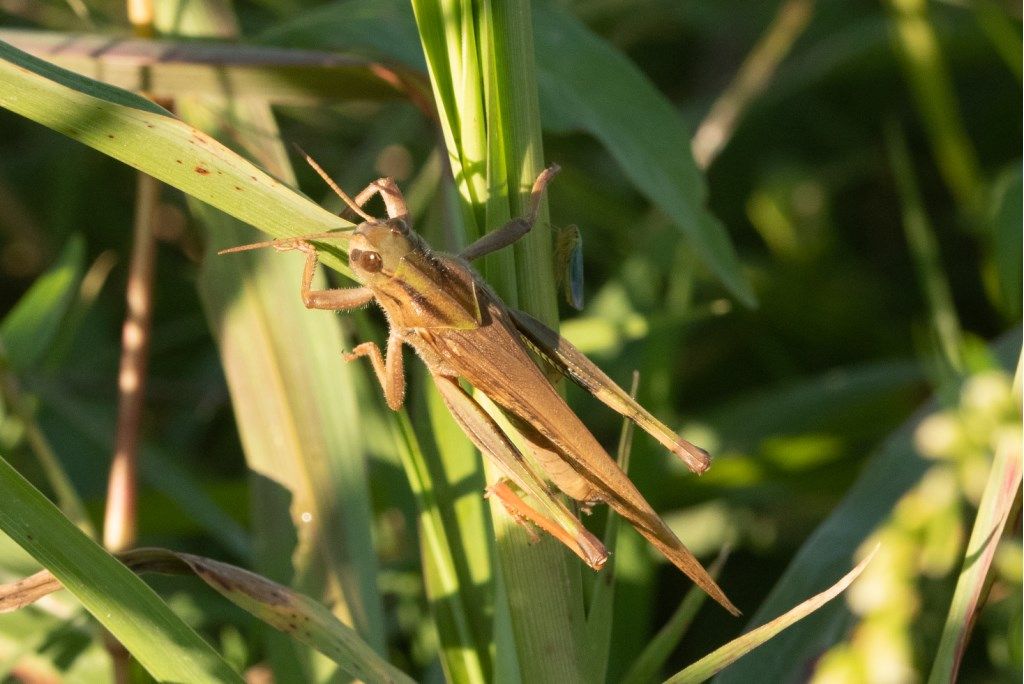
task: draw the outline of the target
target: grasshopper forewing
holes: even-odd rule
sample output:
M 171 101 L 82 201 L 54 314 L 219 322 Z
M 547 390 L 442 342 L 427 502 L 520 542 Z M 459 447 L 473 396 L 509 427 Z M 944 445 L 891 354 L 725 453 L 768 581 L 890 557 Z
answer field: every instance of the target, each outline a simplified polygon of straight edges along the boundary
M 412 346 L 424 361 L 449 410 L 474 444 L 531 500 L 526 504 L 503 480 L 488 489 L 519 522 L 531 521 L 557 538 L 594 569 L 600 569 L 609 555 L 603 546 L 566 507 L 547 482 L 583 504 L 607 503 L 699 586 L 735 616 L 740 613 L 697 560 L 669 528 L 555 390 L 528 353 L 528 347 L 617 412 L 635 422 L 699 474 L 709 466 L 707 453 L 682 439 L 656 419 L 561 336 L 526 313 L 509 309 L 469 264 L 471 260 L 516 242 L 533 227 L 543 190 L 558 169 L 555 165 L 542 172 L 533 186 L 530 212 L 487 234 L 456 256 L 433 251 L 410 226 L 404 199 L 394 180 L 378 179 L 353 199 L 337 190 L 353 211 L 367 218 L 361 207 L 376 193 L 383 197 L 389 219 L 368 219 L 346 234 L 350 266 L 361 287 L 313 290 L 311 285 L 318 255 L 312 244 L 301 237 L 264 243 L 281 250 L 298 249 L 307 254 L 300 290 L 307 308 L 351 311 L 375 300 L 390 322 L 386 354 L 373 342 L 360 343 L 346 359 L 368 356 L 390 408 L 397 409 L 404 403 L 403 343 Z M 486 396 L 503 412 L 521 436 L 543 473 L 538 473 L 488 412 L 459 384 L 461 379 Z M 335 188 L 333 183 L 307 155 L 308 162 Z

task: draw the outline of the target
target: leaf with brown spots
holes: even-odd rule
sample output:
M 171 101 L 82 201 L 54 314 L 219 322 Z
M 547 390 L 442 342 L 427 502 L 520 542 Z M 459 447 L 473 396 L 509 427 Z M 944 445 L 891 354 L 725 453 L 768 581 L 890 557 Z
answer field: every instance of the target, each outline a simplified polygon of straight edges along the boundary
M 194 574 L 235 604 L 269 625 L 316 649 L 336 662 L 338 666 L 353 676 L 366 682 L 409 683 L 413 680 L 379 656 L 353 629 L 340 622 L 327 608 L 306 596 L 256 574 L 238 567 L 207 558 L 158 548 L 140 548 L 118 555 L 119 559 L 135 573 Z M 15 582 L 0 586 L 0 613 L 9 612 L 26 606 L 62 588 L 61 583 L 47 570 Z

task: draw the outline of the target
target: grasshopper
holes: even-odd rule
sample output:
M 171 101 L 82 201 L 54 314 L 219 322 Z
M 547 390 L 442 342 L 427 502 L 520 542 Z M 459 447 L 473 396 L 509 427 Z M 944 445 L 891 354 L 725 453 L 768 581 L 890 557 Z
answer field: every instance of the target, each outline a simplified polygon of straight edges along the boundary
M 344 356 L 348 361 L 367 356 L 390 409 L 397 410 L 404 404 L 405 382 L 402 349 L 406 343 L 418 353 L 455 420 L 481 452 L 492 458 L 505 476 L 488 490 L 518 522 L 531 521 L 563 543 L 596 571 L 607 561 L 608 551 L 568 508 L 549 484 L 585 506 L 606 502 L 676 566 L 733 615 L 740 614 L 714 580 L 654 510 L 561 397 L 531 357 L 529 350 L 620 414 L 636 423 L 699 475 L 709 467 L 708 453 L 683 439 L 661 423 L 564 338 L 529 314 L 506 307 L 469 262 L 513 243 L 532 230 L 545 188 L 559 167 L 545 168 L 532 187 L 529 213 L 482 237 L 455 256 L 435 251 L 412 229 L 404 197 L 393 179 L 379 178 L 352 199 L 306 154 L 310 165 L 363 221 L 352 230 L 268 241 L 222 250 L 222 254 L 264 247 L 301 251 L 306 255 L 300 290 L 305 307 L 338 311 L 354 310 L 376 301 L 390 323 L 385 354 L 374 342 L 363 342 Z M 311 240 L 339 237 L 348 242 L 349 263 L 358 287 L 315 290 L 311 287 L 319 256 Z M 489 398 L 507 417 L 535 459 L 528 460 L 495 420 L 461 384 L 460 378 Z M 361 209 L 375 194 L 381 196 L 389 218 L 380 221 Z M 505 478 L 531 498 L 532 506 L 519 497 Z

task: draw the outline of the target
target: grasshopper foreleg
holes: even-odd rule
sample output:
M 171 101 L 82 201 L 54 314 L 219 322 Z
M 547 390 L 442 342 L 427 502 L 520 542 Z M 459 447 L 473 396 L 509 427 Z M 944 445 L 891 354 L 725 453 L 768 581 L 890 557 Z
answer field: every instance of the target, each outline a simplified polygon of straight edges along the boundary
M 404 372 L 404 363 L 402 353 L 402 339 L 399 335 L 392 331 L 388 338 L 386 358 L 382 353 L 378 345 L 372 342 L 365 342 L 356 346 L 351 353 L 344 354 L 345 361 L 352 361 L 363 356 L 368 356 L 376 376 L 382 387 L 387 405 L 393 410 L 399 410 L 404 402 L 406 387 Z
M 306 308 L 342 311 L 357 309 L 369 303 L 374 297 L 373 293 L 368 287 L 339 288 L 319 290 L 313 290 L 312 283 L 318 261 L 318 257 L 315 247 L 304 239 L 295 238 L 276 241 L 270 244 L 278 251 L 286 251 L 297 250 L 303 252 L 306 256 L 300 289 L 303 302 Z
M 512 244 L 528 233 L 534 227 L 539 211 L 541 198 L 547 185 L 560 169 L 557 165 L 552 165 L 541 172 L 535 181 L 531 191 L 530 210 L 526 215 L 513 219 L 500 228 L 484 235 L 461 252 L 459 256 L 470 261 Z

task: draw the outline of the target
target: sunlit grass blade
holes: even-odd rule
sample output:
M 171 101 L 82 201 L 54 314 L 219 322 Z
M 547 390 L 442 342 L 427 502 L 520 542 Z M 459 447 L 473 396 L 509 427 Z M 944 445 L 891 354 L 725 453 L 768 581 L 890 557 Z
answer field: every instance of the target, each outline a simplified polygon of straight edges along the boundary
M 945 182 L 967 216 L 977 218 L 980 209 L 982 181 L 977 154 L 960 115 L 960 108 L 944 55 L 928 12 L 928 3 L 924 0 L 888 0 L 896 49 L 902 59 L 906 76 L 925 127 L 938 168 Z
M 0 105 L 119 160 L 278 238 L 351 227 L 349 223 L 325 210 L 209 136 L 170 115 L 166 110 L 139 96 L 56 67 L 0 42 Z M 334 255 L 324 253 L 323 262 L 347 273 L 347 267 Z
M 459 496 L 451 489 L 450 484 L 467 482 L 460 474 L 446 472 L 442 464 L 430 462 L 420 447 L 414 428 L 407 415 L 403 412 L 397 415 L 395 430 L 399 454 L 419 509 L 420 539 L 426 586 L 441 643 L 442 664 L 449 681 L 468 682 L 490 681 L 493 670 L 490 651 L 492 630 L 487 613 L 494 603 L 486 582 L 488 576 L 480 577 L 480 562 L 474 567 L 472 555 L 480 556 L 489 575 L 488 540 L 481 537 L 487 532 L 482 524 L 483 503 L 478 497 L 483 490 L 482 486 Z M 438 444 L 451 444 L 446 438 L 440 438 Z M 474 472 L 466 473 L 472 483 Z M 476 539 L 467 538 L 467 532 L 474 535 Z M 450 435 L 457 439 L 462 435 Z
M 257 618 L 284 633 L 311 646 L 334 660 L 348 673 L 367 682 L 381 682 L 412 683 L 411 679 L 385 661 L 350 628 L 340 622 L 328 609 L 304 595 L 249 571 L 208 558 L 157 548 L 139 548 L 119 554 L 118 558 L 135 573 L 194 574 L 225 597 Z M 0 612 L 20 609 L 61 588 L 63 583 L 51 571 L 43 571 L 12 584 L 0 586 Z
M 939 646 L 929 677 L 929 684 L 939 684 L 956 680 L 965 651 L 987 591 L 990 569 L 1010 514 L 1020 495 L 1022 476 L 1021 434 L 1019 430 L 1010 430 L 999 436 L 995 456 L 966 549 L 962 569 L 954 592 Z M 1021 374 L 1021 360 L 1018 367 L 1014 388 L 1018 411 L 1020 410 Z
M 216 256 L 216 250 L 251 240 L 251 232 L 234 220 L 206 206 L 191 201 L 191 208 L 207 228 L 208 250 L 200 276 L 200 292 L 218 343 L 247 460 L 257 479 L 256 515 L 261 520 L 260 505 L 281 500 L 266 487 L 290 494 L 284 501 L 298 537 L 296 577 L 298 584 L 317 576 L 316 566 L 327 572 L 328 591 L 342 615 L 346 613 L 371 645 L 384 649 L 384 621 L 376 587 L 377 563 L 372 543 L 370 506 L 358 415 L 371 405 L 360 406 L 351 378 L 352 371 L 340 356 L 344 345 L 337 317 L 304 309 L 298 292 L 302 255 L 283 255 L 273 251 Z M 218 117 L 232 117 L 235 127 L 259 138 L 250 148 L 281 177 L 291 176 L 287 157 L 268 105 L 257 102 L 235 102 L 229 107 L 183 99 L 178 102 L 183 116 L 211 131 L 219 130 Z M 271 555 L 260 557 L 287 573 L 288 555 L 280 552 L 295 540 L 276 538 L 265 547 Z M 279 516 L 285 512 L 276 508 L 265 513 Z M 313 286 L 323 287 L 322 275 Z
M 876 548 L 849 572 L 828 589 L 801 603 L 784 614 L 728 643 L 666 680 L 666 684 L 695 684 L 703 682 L 767 641 L 821 607 L 844 591 L 861 573 L 874 557 Z
M 446 144 L 460 198 L 461 214 L 470 240 L 524 212 L 529 188 L 544 165 L 534 71 L 529 3 L 436 2 L 425 0 L 413 4 Z M 495 629 L 497 653 L 506 655 L 514 649 L 523 681 L 579 681 L 583 675 L 583 627 L 582 588 L 577 564 L 548 539 L 530 547 L 528 535 L 508 518 L 498 502 L 491 499 L 492 514 L 511 630 Z M 506 302 L 524 309 L 550 323 L 557 319 L 550 241 L 547 228 L 545 208 L 533 231 L 512 249 L 485 259 L 481 270 Z M 498 475 L 485 468 L 492 480 Z M 513 635 L 512 644 L 501 639 Z
M 243 237 L 251 232 L 234 219 L 189 198 L 190 208 L 204 226 L 207 250 L 200 272 L 200 295 L 219 348 L 254 489 L 253 515 L 257 522 L 257 562 L 284 580 L 327 600 L 336 614 L 354 627 L 377 652 L 385 652 L 384 614 L 377 585 L 378 563 L 373 543 L 373 523 L 359 413 L 370 409 L 359 404 L 350 369 L 339 354 L 343 346 L 338 317 L 306 310 L 298 293 L 299 263 L 271 250 L 218 256 L 219 250 L 249 241 Z M 184 120 L 220 138 L 232 141 L 277 177 L 296 185 L 288 156 L 269 103 L 255 99 L 237 99 L 226 90 L 218 97 L 178 97 L 177 106 Z M 239 29 L 230 3 L 217 0 L 180 4 L 182 27 L 193 35 L 236 36 Z M 313 284 L 314 289 L 326 287 L 322 273 Z M 286 514 L 294 529 L 277 522 Z
M 940 356 L 949 376 L 964 369 L 962 331 L 936 238 L 921 197 L 905 137 L 902 131 L 894 122 L 887 129 L 886 139 L 891 163 L 902 203 L 904 229 L 922 293 L 929 309 L 932 330 Z
M 4 460 L 0 459 L 0 528 L 30 553 L 79 599 L 84 607 L 117 638 L 157 681 L 178 682 L 242 682 L 240 678 L 214 650 L 172 612 L 158 596 L 128 569 L 82 533 Z
M 659 673 L 673 651 L 680 643 L 708 596 L 697 587 L 690 587 L 682 601 L 667 621 L 657 632 L 631 666 L 621 681 L 621 684 L 642 684 L 656 680 Z M 716 581 L 729 555 L 729 548 L 724 548 L 707 570 Z

